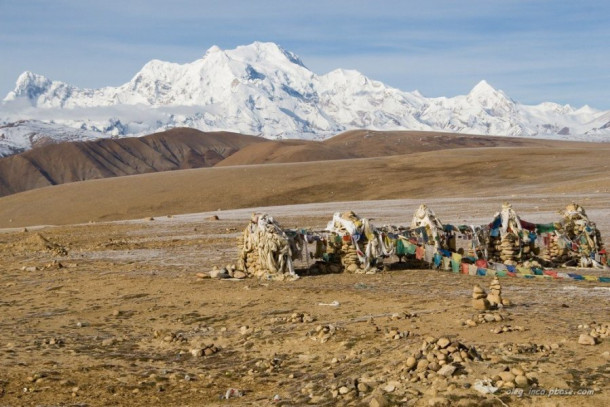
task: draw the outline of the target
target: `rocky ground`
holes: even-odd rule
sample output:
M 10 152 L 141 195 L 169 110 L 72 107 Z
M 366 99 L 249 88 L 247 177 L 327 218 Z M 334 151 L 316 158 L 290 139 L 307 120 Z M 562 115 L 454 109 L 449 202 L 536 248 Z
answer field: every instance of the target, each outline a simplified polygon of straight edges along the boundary
M 610 307 L 610 284 L 557 280 L 501 278 L 502 295 L 513 304 L 498 311 L 479 312 L 472 308 L 473 285 L 479 284 L 488 291 L 492 279 L 393 265 L 389 271 L 374 275 L 335 274 L 302 277 L 296 281 L 219 280 L 197 277 L 213 268 L 236 261 L 236 238 L 247 223 L 251 210 L 215 212 L 220 220 L 209 220 L 211 213 L 108 223 L 2 230 L 0 236 L 0 406 L 200 405 L 307 405 L 508 406 L 535 405 L 564 406 L 605 406 L 610 404 Z M 311 205 L 265 209 L 284 225 L 322 229 L 335 211 L 352 209 L 362 216 L 375 218 L 374 224 L 408 223 L 419 201 L 396 201 Z M 466 200 L 437 199 L 426 202 L 445 223 L 482 222 L 490 219 L 505 197 Z M 513 199 L 513 207 L 528 220 L 546 222 L 573 197 Z M 606 194 L 580 201 L 608 239 L 610 228 Z M 597 336 L 593 344 L 581 344 L 591 332 Z M 587 274 L 610 275 L 609 271 L 582 271 Z M 494 394 L 483 394 L 490 387 L 500 387 Z

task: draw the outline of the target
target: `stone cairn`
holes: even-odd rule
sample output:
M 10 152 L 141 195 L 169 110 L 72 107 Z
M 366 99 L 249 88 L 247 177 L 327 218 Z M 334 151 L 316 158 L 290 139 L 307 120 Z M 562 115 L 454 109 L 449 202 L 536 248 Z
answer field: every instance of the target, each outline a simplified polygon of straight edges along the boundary
M 374 273 L 376 269 L 375 266 L 380 253 L 379 245 L 384 243 L 378 241 L 375 228 L 369 223 L 367 219 L 361 218 L 352 211 L 341 213 L 334 213 L 333 220 L 328 223 L 326 230 L 330 232 L 330 236 L 328 237 L 327 254 L 335 261 L 339 259 L 344 270 L 351 273 Z
M 298 278 L 293 267 L 290 241 L 278 222 L 266 214 L 253 214 L 250 223 L 238 239 L 239 260 L 237 268 L 250 276 L 261 278 L 283 279 L 287 277 Z
M 493 237 L 492 240 L 493 249 L 492 254 L 493 258 L 498 259 L 503 263 L 509 265 L 513 265 L 517 263 L 516 259 L 517 260 L 520 249 L 520 242 L 517 236 L 513 234 L 507 234 L 502 237 Z
M 444 227 L 442 223 L 438 218 L 432 209 L 428 208 L 426 204 L 421 204 L 419 208 L 416 211 L 412 219 L 411 228 L 414 229 L 421 227 L 425 227 L 427 232 L 432 238 L 434 245 L 437 250 L 441 248 L 441 237 L 444 233 Z
M 549 263 L 562 263 L 568 261 L 570 258 L 568 254 L 568 249 L 564 246 L 560 248 L 559 241 L 560 237 L 557 233 L 552 233 L 549 237 L 550 241 L 548 246 L 541 255 L 541 259 Z
M 590 221 L 584 209 L 579 205 L 575 203 L 571 203 L 561 212 L 563 229 L 566 237 L 571 241 L 577 243 L 578 247 L 576 251 L 571 250 L 571 247 L 568 247 L 568 254 L 571 259 L 579 260 L 581 266 L 586 267 L 591 266 L 590 254 L 598 252 L 603 249 L 603 244 L 600 232 L 597 228 L 594 222 Z
M 522 228 L 520 219 L 509 203 L 503 203 L 501 212 L 496 213 L 494 217 L 494 221 L 499 217 L 501 220 L 501 226 L 499 236 L 490 236 L 489 249 L 490 259 L 501 262 L 507 265 L 516 265 L 523 259 L 524 250 L 522 251 L 523 242 L 521 236 L 522 232 Z M 531 252 L 527 250 L 528 254 Z
M 479 284 L 475 284 L 473 290 L 472 299 L 473 297 L 472 303 L 473 307 L 477 310 L 481 310 L 482 311 L 492 309 L 489 300 L 487 299 L 487 295 L 485 291 Z
M 501 293 L 501 285 L 497 277 L 494 277 L 490 285 L 490 292 L 487 296 L 487 300 L 492 308 L 497 307 L 503 304 Z

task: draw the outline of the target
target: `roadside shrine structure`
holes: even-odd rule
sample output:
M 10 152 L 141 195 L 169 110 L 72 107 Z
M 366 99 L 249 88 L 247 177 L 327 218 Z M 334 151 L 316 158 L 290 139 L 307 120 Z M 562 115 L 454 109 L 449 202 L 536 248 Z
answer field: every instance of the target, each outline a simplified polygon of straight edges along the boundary
M 239 255 L 237 268 L 252 277 L 271 279 L 297 278 L 294 261 L 306 262 L 309 273 L 338 273 L 343 272 L 372 274 L 389 267 L 390 257 L 397 256 L 399 262 L 414 261 L 428 268 L 473 275 L 511 276 L 529 278 L 566 278 L 605 282 L 610 282 L 610 277 L 585 276 L 560 270 L 570 266 L 608 268 L 610 260 L 602 241 L 600 232 L 580 205 L 572 203 L 559 212 L 561 217 L 556 222 L 544 224 L 532 223 L 521 219 L 509 203 L 504 203 L 488 225 L 455 225 L 442 223 L 433 210 L 422 204 L 416 211 L 409 227 L 385 226 L 376 228 L 367 218 L 362 218 L 353 212 L 335 213 L 325 230 L 285 229 L 272 217 L 266 214 L 254 214 L 238 242 Z

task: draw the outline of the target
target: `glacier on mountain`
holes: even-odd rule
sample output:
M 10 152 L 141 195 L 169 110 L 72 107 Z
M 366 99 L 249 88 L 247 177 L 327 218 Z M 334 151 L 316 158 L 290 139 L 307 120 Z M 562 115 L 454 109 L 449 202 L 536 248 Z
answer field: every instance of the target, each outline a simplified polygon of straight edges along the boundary
M 352 70 L 338 69 L 320 76 L 309 70 L 297 56 L 273 43 L 255 43 L 225 51 L 213 45 L 202 58 L 190 63 L 180 64 L 155 60 L 150 61 L 128 82 L 120 86 L 95 89 L 82 89 L 29 72 L 20 75 L 13 90 L 2 101 L 0 113 L 0 156 L 31 148 L 38 140 L 56 141 L 142 135 L 179 126 L 191 127 L 205 131 L 224 130 L 275 138 L 322 139 L 346 130 L 365 128 L 373 130 L 422 130 L 506 136 L 551 138 L 594 141 L 610 141 L 610 111 L 600 111 L 586 106 L 579 109 L 548 102 L 533 106 L 520 104 L 484 81 L 477 84 L 469 94 L 452 97 L 426 98 L 417 91 L 407 92 L 392 88 Z

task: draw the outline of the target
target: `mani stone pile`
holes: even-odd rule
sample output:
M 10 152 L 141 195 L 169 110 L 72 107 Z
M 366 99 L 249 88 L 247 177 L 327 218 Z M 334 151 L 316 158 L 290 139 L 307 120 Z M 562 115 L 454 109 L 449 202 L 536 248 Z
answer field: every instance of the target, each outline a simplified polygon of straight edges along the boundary
M 490 259 L 508 265 L 516 266 L 521 262 L 530 258 L 534 255 L 535 247 L 535 241 L 531 241 L 527 232 L 523 230 L 521 220 L 509 203 L 505 202 L 502 206 L 502 210 L 494 215 L 494 223 L 496 227 L 494 235 L 490 236 L 489 243 L 489 249 Z M 497 228 L 499 220 L 501 225 Z
M 239 261 L 237 268 L 244 271 L 248 275 L 260 278 L 265 277 L 282 278 L 288 275 L 292 276 L 296 276 L 292 264 L 292 254 L 288 237 L 279 224 L 272 217 L 265 214 L 253 214 L 250 223 L 245 229 L 243 233 L 238 239 Z
M 334 231 L 328 240 L 327 251 L 330 257 L 335 259 L 340 258 L 341 264 L 344 270 L 350 273 L 366 273 L 366 265 L 361 262 L 358 251 L 352 239 L 355 239 L 345 225 L 350 223 L 359 229 L 363 229 L 363 222 L 361 218 L 352 211 L 341 213 L 340 218 L 342 220 L 333 219 L 332 227 Z M 365 233 L 362 233 L 357 241 L 360 247 L 366 247 L 368 240 Z
M 550 242 L 547 249 L 543 251 L 541 257 L 544 261 L 549 262 L 560 262 L 562 263 L 568 261 L 569 259 L 568 251 L 566 247 L 560 247 L 559 242 L 560 236 L 553 234 L 550 237 Z
M 490 252 L 493 259 L 498 259 L 503 263 L 509 265 L 516 265 L 518 261 L 518 257 L 520 253 L 520 239 L 515 235 L 511 233 L 508 233 L 502 237 L 490 237 Z

